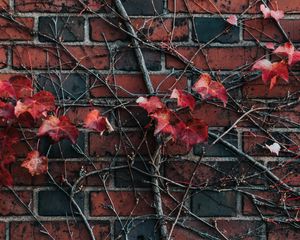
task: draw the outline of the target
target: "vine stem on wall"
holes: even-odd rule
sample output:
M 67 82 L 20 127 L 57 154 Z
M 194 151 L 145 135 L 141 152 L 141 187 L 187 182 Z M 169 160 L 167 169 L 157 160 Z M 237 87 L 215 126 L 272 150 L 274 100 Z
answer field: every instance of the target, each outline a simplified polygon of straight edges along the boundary
M 132 42 L 139 66 L 142 73 L 145 84 L 150 95 L 154 95 L 154 89 L 148 72 L 143 54 L 138 41 L 137 40 L 137 35 L 131 23 L 128 15 L 121 1 L 119 0 L 115 0 L 115 3 L 117 10 L 122 17 L 125 23 L 126 28 L 131 35 Z M 157 150 L 154 156 L 154 162 L 153 160 L 154 165 L 152 168 L 153 177 L 152 178 L 152 187 L 154 194 L 154 204 L 157 216 L 158 216 L 160 224 L 160 232 L 162 240 L 168 240 L 168 232 L 165 220 L 164 219 L 164 214 L 163 210 L 161 193 L 160 191 L 158 178 L 155 175 L 160 172 L 158 171 L 161 161 L 161 148 L 159 143 Z M 155 142 L 160 143 L 159 138 L 157 137 Z

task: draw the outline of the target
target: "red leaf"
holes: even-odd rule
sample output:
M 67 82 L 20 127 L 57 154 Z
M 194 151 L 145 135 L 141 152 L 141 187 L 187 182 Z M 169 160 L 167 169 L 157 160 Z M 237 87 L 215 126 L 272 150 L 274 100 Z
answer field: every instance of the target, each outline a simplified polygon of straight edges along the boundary
M 53 141 L 57 142 L 61 140 L 66 138 L 70 140 L 74 145 L 76 141 L 79 134 L 78 130 L 70 121 L 67 116 L 62 116 L 58 118 L 54 116 L 50 116 L 48 119 L 44 120 L 38 131 L 38 136 L 42 136 L 47 135 L 51 137 Z
M 1 118 L 5 121 L 11 120 L 15 118 L 14 110 L 14 106 L 10 103 L 8 103 L 0 101 L 0 118 Z
M 33 92 L 32 83 L 32 81 L 28 78 L 24 76 L 17 75 L 10 78 L 9 81 L 12 85 L 15 91 L 17 99 L 18 98 L 31 97 Z
M 143 97 L 139 97 L 136 101 L 140 107 L 144 108 L 148 113 L 149 114 L 154 112 L 158 109 L 166 108 L 165 107 L 164 103 L 162 103 L 160 99 L 161 98 L 155 97 L 157 96 L 153 96 L 148 99 Z
M 265 84 L 269 81 L 271 80 L 270 87 L 270 89 L 272 89 L 276 83 L 278 77 L 280 77 L 287 82 L 288 82 L 288 78 L 289 76 L 287 64 L 284 61 L 271 63 L 269 60 L 265 59 L 257 61 L 254 65 L 253 64 L 252 70 L 258 70 L 262 71 L 262 79 Z
M 190 94 L 183 92 L 185 91 L 174 89 L 171 94 L 170 98 L 174 98 L 177 99 L 177 105 L 181 107 L 189 107 L 192 111 L 195 107 L 196 103 L 194 97 Z
M 7 98 L 15 98 L 16 96 L 15 91 L 12 85 L 9 81 L 3 80 L 1 81 L 0 82 L 0 97 Z
M 155 135 L 161 132 L 164 133 L 171 133 L 169 132 L 173 129 L 171 128 L 173 127 L 169 126 L 170 122 L 171 114 L 169 110 L 167 109 L 160 109 L 150 115 L 150 117 L 154 118 L 157 122 L 155 129 L 154 135 Z
M 47 172 L 48 170 L 48 158 L 44 156 L 40 156 L 40 154 L 38 151 L 34 150 L 34 151 L 29 152 L 26 158 L 22 164 L 21 166 L 28 169 L 29 173 L 33 176 L 43 174 Z
M 277 21 L 278 21 L 284 17 L 284 12 L 280 10 L 275 11 L 273 10 L 269 10 L 271 9 L 267 7 L 263 4 L 260 5 L 260 10 L 261 10 L 263 14 L 265 19 L 268 18 L 272 17 L 273 18 Z
M 192 119 L 191 121 L 186 124 L 184 122 L 180 121 L 180 122 L 176 124 L 175 128 L 176 136 L 178 140 L 183 142 L 189 147 L 191 147 L 196 144 L 206 142 L 208 138 L 208 126 L 203 120 L 197 119 Z
M 293 65 L 300 61 L 300 51 L 295 51 L 295 49 L 294 45 L 289 42 L 288 42 L 283 45 L 284 46 L 280 46 L 273 52 L 279 55 L 282 55 L 288 57 L 288 64 L 292 66 Z
M 275 44 L 271 42 L 269 42 L 265 44 L 265 47 L 269 49 L 274 50 L 275 48 Z
M 106 117 L 101 116 L 99 111 L 95 109 L 90 112 L 89 112 L 84 121 L 84 123 L 85 127 L 89 129 L 98 131 L 102 135 L 104 131 L 106 131 L 111 132 L 115 130 L 113 128 Z
M 226 21 L 230 24 L 236 26 L 238 25 L 238 21 L 237 23 L 238 20 L 236 16 L 237 15 L 230 15 L 227 19 Z
M 40 118 L 44 116 L 44 117 L 47 116 L 47 112 L 55 110 L 55 99 L 52 93 L 51 93 L 47 91 L 41 91 L 29 98 L 25 98 L 24 101 L 18 101 L 16 106 L 15 109 L 15 114 L 18 118 L 22 113 L 28 112 L 35 120 Z
M 227 103 L 227 92 L 224 86 L 220 82 L 212 81 L 212 80 L 209 74 L 205 73 L 203 74 L 202 74 L 197 82 L 193 85 L 192 89 L 201 95 L 202 98 L 205 99 L 216 98 L 222 101 L 225 107 Z

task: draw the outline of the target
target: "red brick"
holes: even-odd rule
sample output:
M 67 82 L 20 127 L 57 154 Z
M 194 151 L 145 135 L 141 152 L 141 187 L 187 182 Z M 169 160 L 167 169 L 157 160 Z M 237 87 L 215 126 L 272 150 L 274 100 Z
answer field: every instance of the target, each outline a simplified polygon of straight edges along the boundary
M 32 38 L 31 32 L 33 29 L 34 19 L 32 18 L 17 18 L 14 20 L 18 23 L 16 23 L 11 20 L 6 19 L 4 18 L 0 18 L 0 25 L 1 31 L 0 40 L 11 40 L 9 41 L 16 40 L 31 40 Z M 21 24 L 19 26 L 18 22 L 19 23 Z
M 66 221 L 61 222 L 57 221 L 50 222 L 44 222 L 42 223 L 52 237 L 53 239 L 72 240 L 78 240 L 89 239 L 90 237 L 86 227 L 82 222 Z M 43 240 L 47 240 L 50 238 L 45 233 L 45 229 L 38 224 L 34 222 L 12 222 L 10 229 L 10 240 L 23 240 L 34 239 Z M 110 225 L 106 222 L 89 222 L 93 230 L 96 240 L 109 239 L 110 231 Z
M 0 3 L 0 11 L 6 10 L 5 11 L 9 9 L 9 0 L 2 0 Z
M 60 57 L 58 60 L 56 47 L 48 45 L 38 45 L 32 46 L 28 45 L 20 46 L 20 45 L 13 48 L 13 66 L 16 68 L 43 69 L 54 68 L 60 68 L 60 64 L 63 69 L 72 69 L 77 66 L 77 63 L 80 63 L 84 67 L 98 69 L 107 69 L 109 61 L 108 57 L 108 53 L 105 47 L 93 46 L 66 46 L 67 50 L 70 54 L 63 50 L 59 50 Z
M 162 153 L 163 155 L 174 156 L 181 155 L 185 155 L 189 153 L 191 149 L 185 144 L 181 142 L 174 142 L 171 140 L 167 142 L 163 148 L 163 152 Z
M 4 47 L 0 47 L 0 68 L 5 68 L 7 65 L 7 49 Z
M 49 0 L 41 2 L 40 0 L 16 0 L 15 3 L 15 8 L 17 11 L 24 12 L 52 12 L 56 13 L 61 12 L 80 12 L 85 9 L 84 8 L 80 2 L 76 0 L 70 0 L 66 1 L 62 0 L 54 0 L 49 1 Z M 101 9 L 105 6 L 98 1 L 96 0 L 88 0 L 86 4 L 92 9 L 90 10 L 96 11 Z
M 192 117 L 195 118 L 202 119 L 211 127 L 231 126 L 234 122 L 236 119 L 236 113 L 233 112 L 226 109 L 221 106 L 219 107 L 212 104 L 204 103 L 196 107 L 194 111 L 192 113 Z
M 230 173 L 236 177 L 237 177 L 237 173 L 238 169 L 234 169 L 232 163 L 226 162 L 221 162 L 223 163 L 218 162 L 215 166 L 210 166 L 204 163 L 199 165 L 196 171 L 192 184 L 197 187 L 206 186 L 223 186 L 233 181 L 233 176 L 230 176 Z M 195 169 L 196 165 L 194 162 L 188 161 L 182 162 L 184 161 L 169 161 L 165 168 L 166 173 L 166 177 L 180 184 L 188 185 L 192 175 Z M 229 174 L 221 173 L 221 171 L 224 172 L 224 171 Z
M 298 3 L 294 1 L 278 0 L 271 0 L 269 1 L 272 7 L 272 8 L 276 10 L 278 7 L 278 9 L 283 11 L 287 14 L 288 13 L 294 13 L 292 12 L 298 13 L 300 11 L 300 7 Z
M 214 13 L 241 13 L 248 9 L 249 4 L 250 4 L 256 1 L 252 0 L 250 1 L 248 0 L 230 0 L 232 1 L 224 0 L 215 1 L 199 0 L 192 0 L 188 1 L 182 0 L 177 0 L 176 3 L 176 12 L 188 12 L 188 10 L 192 12 L 193 13 L 207 13 L 205 12 Z M 168 7 L 169 11 L 173 12 L 175 11 L 174 4 L 174 0 L 168 0 Z M 255 6 L 249 9 L 248 13 L 255 13 L 260 12 L 259 9 L 259 4 L 256 4 Z M 184 4 L 187 3 L 187 6 Z
M 188 40 L 189 34 L 189 23 L 187 19 L 180 18 L 176 18 L 175 24 L 173 25 L 173 19 L 136 19 L 132 20 L 133 25 L 138 32 L 140 36 L 146 40 L 153 41 L 158 41 L 169 42 L 170 40 L 175 41 L 184 41 Z M 172 35 L 172 40 L 171 38 Z
M 276 156 L 275 154 L 270 152 L 270 151 L 266 146 L 266 145 L 270 145 L 274 143 L 274 140 L 270 137 L 261 132 L 253 131 L 251 132 L 244 132 L 243 139 L 243 147 L 245 152 L 250 155 L 257 156 Z M 271 135 L 277 141 L 288 149 L 295 151 L 297 154 L 300 143 L 299 133 L 287 132 L 272 132 Z M 279 151 L 279 156 L 292 156 L 295 154 L 290 153 L 283 148 Z
M 111 88 L 118 97 L 133 97 L 137 98 L 140 94 L 148 94 L 148 92 L 144 81 L 142 75 L 128 74 L 123 74 L 121 75 L 115 75 L 112 77 L 108 77 L 108 79 L 101 82 L 98 80 L 91 80 L 91 85 L 94 86 L 91 90 L 91 95 L 96 98 L 101 97 L 109 97 L 114 96 L 109 90 L 106 84 L 110 84 Z M 188 78 L 184 77 L 179 80 L 177 80 L 176 76 L 172 75 L 171 76 L 165 75 L 154 75 L 150 75 L 153 86 L 156 92 L 161 93 L 171 93 L 172 89 L 175 88 L 179 89 L 183 89 L 187 87 L 187 79 Z
M 120 155 L 125 156 L 134 154 L 137 149 L 139 154 L 146 155 L 152 154 L 154 150 L 155 146 L 155 138 L 149 134 L 146 136 L 146 140 L 144 134 L 140 132 L 127 132 L 125 136 L 120 137 L 120 133 L 112 133 L 108 135 L 100 135 L 95 133 L 91 133 L 89 137 L 89 150 L 90 156 L 96 157 L 109 155 L 113 156 L 116 155 Z
M 6 238 L 6 224 L 4 222 L 0 222 L 0 240 L 5 240 Z
M 25 215 L 30 215 L 30 214 L 27 210 L 22 204 L 16 197 L 13 193 L 6 191 L 1 191 L 0 194 L 0 216 L 5 216 L 18 215 L 16 216 Z M 20 198 L 29 208 L 32 208 L 32 193 L 28 191 L 17 191 L 17 193 Z
M 119 21 L 116 19 L 108 19 L 106 21 L 100 18 L 91 18 L 89 24 L 90 22 L 90 37 L 92 41 L 97 41 L 104 42 L 105 40 L 110 41 L 114 41 L 121 40 L 123 41 L 127 39 L 127 34 L 123 32 L 116 27 L 112 26 L 111 24 L 107 22 L 108 21 L 117 26 L 121 26 L 122 25 L 121 21 Z
M 270 240 L 280 240 L 285 239 L 292 240 L 296 240 L 300 239 L 300 230 L 293 227 L 293 224 L 298 224 L 295 222 L 296 223 L 291 222 L 290 225 L 288 225 L 281 223 L 273 223 L 268 224 L 267 231 L 267 239 Z
M 246 20 L 244 23 L 245 28 L 244 31 L 244 40 L 270 41 L 282 42 L 286 40 L 285 39 L 283 35 L 275 23 L 270 19 L 255 19 L 253 20 Z M 288 35 L 290 40 L 293 42 L 299 42 L 300 40 L 300 32 L 298 28 L 300 20 L 289 20 L 285 19 L 280 21 L 281 25 Z
M 179 47 L 173 51 L 175 54 L 180 55 L 189 61 L 192 60 L 193 65 L 201 69 L 205 70 L 209 70 L 208 64 L 212 70 L 232 70 L 243 66 L 246 64 L 251 64 L 260 57 L 263 56 L 263 50 L 256 47 L 242 48 L 243 47 L 221 48 L 208 48 L 202 51 L 207 55 L 207 62 L 201 51 L 197 53 L 197 48 L 189 47 Z M 166 64 L 167 68 L 185 69 L 185 65 L 174 57 L 168 55 L 166 59 Z
M 123 191 L 121 192 L 114 192 L 110 191 L 109 195 L 112 201 L 111 203 L 106 193 L 107 192 L 92 192 L 90 198 L 91 196 L 90 202 L 91 201 L 90 206 L 91 216 L 115 216 L 114 212 L 111 208 L 113 204 L 115 208 L 115 212 L 120 216 L 138 216 L 150 214 L 154 213 L 152 192 L 140 192 L 135 195 L 134 192 Z

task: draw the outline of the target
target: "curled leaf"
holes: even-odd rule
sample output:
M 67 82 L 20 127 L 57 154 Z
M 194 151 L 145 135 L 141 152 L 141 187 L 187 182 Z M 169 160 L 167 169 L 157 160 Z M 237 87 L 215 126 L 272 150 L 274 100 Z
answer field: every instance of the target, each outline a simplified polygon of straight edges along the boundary
M 237 15 L 230 15 L 227 19 L 226 21 L 230 24 L 236 26 L 238 25 L 237 19 L 238 20 L 236 16 Z
M 265 19 L 267 18 L 271 18 L 271 17 L 275 19 L 277 21 L 278 21 L 284 17 L 284 12 L 280 10 L 275 11 L 270 9 L 270 8 L 267 7 L 263 4 L 261 4 L 260 7 L 261 12 L 262 12 Z
M 153 96 L 148 99 L 144 97 L 139 97 L 136 101 L 140 107 L 144 108 L 149 114 L 154 112 L 158 109 L 166 108 L 165 107 L 164 103 L 162 103 L 160 99 L 161 98 L 155 97 L 157 96 Z
M 275 51 L 274 49 L 274 53 L 280 55 L 288 57 L 288 64 L 292 66 L 293 65 L 300 61 L 300 51 L 295 50 L 295 48 L 293 44 L 289 42 L 288 42 L 283 45 L 284 46 L 279 46 Z
M 115 130 L 113 128 L 106 117 L 101 116 L 99 111 L 95 109 L 90 112 L 89 112 L 84 121 L 84 126 L 89 129 L 97 131 L 102 135 L 104 131 L 106 131 L 111 132 Z
M 22 164 L 21 166 L 27 169 L 32 176 L 43 174 L 47 172 L 48 170 L 48 158 L 44 156 L 41 156 L 39 152 L 35 150 L 28 153 L 26 158 Z
M 278 156 L 281 149 L 281 147 L 278 143 L 274 143 L 271 145 L 266 145 L 268 144 L 264 145 L 269 149 L 271 153 L 274 153 Z
M 185 91 L 174 89 L 171 94 L 170 98 L 174 98 L 177 99 L 177 105 L 181 107 L 189 107 L 191 111 L 192 110 L 195 108 L 196 103 L 194 97 L 190 94 L 183 92 Z
M 78 129 L 70 122 L 69 118 L 65 116 L 60 116 L 62 117 L 58 118 L 54 116 L 50 116 L 48 119 L 44 120 L 38 131 L 38 136 L 43 136 L 47 135 L 52 138 L 53 141 L 57 142 L 61 140 L 62 139 L 69 139 L 74 145 L 79 135 Z
M 223 83 L 217 82 L 212 80 L 210 75 L 206 73 L 205 73 L 200 76 L 200 77 L 198 81 L 193 85 L 192 90 L 200 94 L 203 99 L 217 98 L 223 102 L 224 106 L 226 106 L 228 100 L 226 88 L 221 84 Z

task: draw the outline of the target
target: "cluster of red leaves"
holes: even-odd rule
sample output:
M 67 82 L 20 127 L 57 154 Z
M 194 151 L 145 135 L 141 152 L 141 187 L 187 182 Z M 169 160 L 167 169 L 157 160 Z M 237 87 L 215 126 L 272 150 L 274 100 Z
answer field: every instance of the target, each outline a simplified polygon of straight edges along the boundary
M 173 110 L 169 108 L 156 96 L 149 97 L 151 98 L 139 97 L 137 100 L 138 105 L 146 110 L 148 114 L 156 123 L 154 133 L 156 135 L 160 133 L 169 135 L 175 141 L 183 143 L 189 148 L 196 144 L 207 141 L 208 135 L 208 125 L 201 119 L 196 119 L 194 118 L 185 122 L 179 118 L 177 113 Z M 199 94 L 200 94 L 203 100 L 207 99 L 216 98 L 222 101 L 225 107 L 227 103 L 227 93 L 225 88 L 221 83 L 212 80 L 209 74 L 203 73 L 195 84 L 194 84 L 192 89 Z M 191 112 L 194 110 L 196 103 L 194 96 L 181 90 L 174 89 L 170 97 L 177 100 L 177 106 L 183 108 L 189 108 Z
M 13 185 L 13 178 L 8 169 L 10 164 L 14 162 L 16 158 L 15 145 L 21 141 L 21 130 L 18 126 L 34 128 L 38 126 L 36 137 L 48 136 L 54 144 L 64 139 L 68 139 L 75 144 L 79 134 L 77 127 L 73 125 L 67 116 L 56 116 L 55 98 L 51 92 L 43 91 L 34 94 L 31 80 L 26 77 L 20 76 L 15 76 L 7 80 L 0 81 L 0 118 L 1 122 L 0 137 L 0 185 L 10 186 Z M 41 155 L 36 148 L 28 153 L 26 158 L 21 165 L 26 168 L 32 176 L 42 174 L 48 172 L 48 157 Z M 86 116 L 85 123 L 85 127 L 92 130 L 97 131 L 101 134 L 105 131 L 114 131 L 106 117 L 102 117 L 98 110 L 93 110 Z
M 270 89 L 271 89 L 276 85 L 278 78 L 280 78 L 287 82 L 289 81 L 289 70 L 288 68 L 293 66 L 295 64 L 300 61 L 300 51 L 295 50 L 295 48 L 292 43 L 288 42 L 274 50 L 273 53 L 287 58 L 277 62 L 273 62 L 273 63 L 267 59 L 263 59 L 258 61 L 253 65 L 252 70 L 260 70 L 262 73 L 262 79 L 265 84 L 267 84 L 270 80 Z

